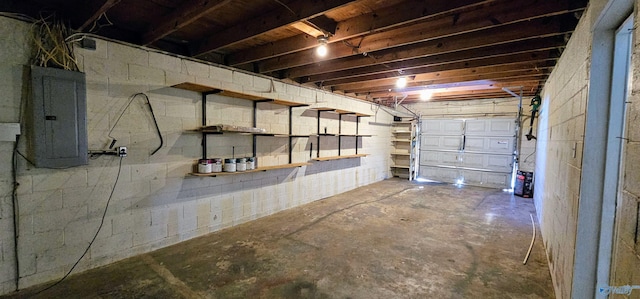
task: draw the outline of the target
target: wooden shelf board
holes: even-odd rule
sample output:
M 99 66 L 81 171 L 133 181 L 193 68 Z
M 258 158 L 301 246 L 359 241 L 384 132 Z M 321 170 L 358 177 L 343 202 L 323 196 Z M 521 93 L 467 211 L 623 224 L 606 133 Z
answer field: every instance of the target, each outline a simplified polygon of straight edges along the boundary
M 356 134 L 341 134 L 338 136 L 345 137 L 372 137 L 372 135 L 368 135 Z
M 409 139 L 392 139 L 392 142 L 404 142 L 408 143 L 412 141 Z
M 170 87 L 181 89 L 193 91 L 202 93 L 206 93 L 213 92 L 220 89 L 212 87 L 194 83 L 186 82 L 184 82 L 179 84 L 173 85 Z
M 208 127 L 204 127 L 196 130 L 196 131 L 211 134 L 235 133 L 238 134 L 254 134 L 258 135 L 262 134 L 266 134 L 268 135 L 270 133 L 259 132 L 249 129 L 250 130 L 236 129 L 238 130 L 232 129 L 217 128 L 214 126 L 210 126 Z M 257 129 L 259 128 L 255 128 L 253 129 Z
M 207 173 L 190 173 L 190 175 L 204 177 L 211 177 L 231 175 L 236 175 L 246 173 L 262 172 L 271 170 L 282 169 L 301 167 L 307 165 L 311 165 L 311 163 L 305 162 L 303 163 L 296 163 L 280 165 L 260 167 L 256 168 L 257 169 L 243 171 L 229 172 Z
M 238 92 L 230 91 L 217 88 L 200 84 L 188 82 L 184 82 L 179 84 L 174 85 L 171 87 L 182 89 L 204 93 L 213 93 L 229 97 L 237 98 L 254 101 L 261 101 L 274 103 L 280 105 L 295 107 L 309 106 L 308 104 L 284 100 L 267 98 L 267 97 L 251 95 Z
M 394 165 L 396 166 L 391 166 L 391 168 L 406 169 L 410 169 L 410 166 L 406 165 L 407 166 L 401 165 Z
M 350 111 L 339 109 L 335 109 L 335 112 L 339 114 L 354 115 L 354 116 L 365 117 L 371 116 L 370 114 L 366 114 Z
M 287 101 L 283 100 L 275 99 L 271 101 L 275 104 L 287 106 L 296 107 L 302 107 L 309 106 L 309 104 L 300 103 L 296 102 Z
M 398 134 L 409 134 L 412 132 L 410 131 L 393 131 L 393 133 Z
M 259 136 L 276 137 L 281 137 L 281 138 L 285 137 L 289 137 L 291 135 L 286 134 L 272 133 L 253 133 L 253 135 Z
M 316 107 L 314 108 L 309 108 L 312 110 L 324 111 L 328 111 L 335 112 L 336 109 L 335 108 L 323 107 Z
M 323 111 L 332 112 L 340 114 L 345 114 L 352 115 L 360 117 L 366 117 L 371 116 L 370 114 L 366 114 L 357 112 L 339 109 L 326 107 L 318 107 L 314 108 L 310 108 L 313 110 Z
M 259 96 L 250 95 L 237 92 L 230 91 L 219 89 L 218 88 L 218 92 L 215 93 L 219 95 L 235 98 L 238 98 L 248 100 L 255 101 L 272 100 L 267 98 Z
M 368 154 L 357 154 L 353 155 L 346 155 L 340 156 L 324 157 L 320 157 L 314 158 L 311 160 L 318 161 L 329 161 L 334 160 L 347 159 L 363 157 L 370 155 Z
M 397 155 L 410 156 L 410 153 L 408 152 L 392 152 L 391 155 Z

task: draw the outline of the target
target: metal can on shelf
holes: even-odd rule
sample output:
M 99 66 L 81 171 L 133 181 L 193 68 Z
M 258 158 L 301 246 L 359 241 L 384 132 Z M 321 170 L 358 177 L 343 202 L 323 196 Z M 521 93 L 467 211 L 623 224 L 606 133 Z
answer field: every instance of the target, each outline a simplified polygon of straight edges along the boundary
M 236 172 L 236 160 L 234 159 L 226 159 L 224 160 L 223 171 L 226 172 Z
M 212 164 L 212 172 L 215 173 L 222 172 L 222 159 L 220 158 L 213 158 L 212 161 L 211 166 Z
M 211 173 L 212 171 L 212 160 L 208 159 L 200 159 L 198 162 L 198 172 L 201 173 Z
M 246 162 L 246 158 L 237 158 L 236 163 L 236 167 L 237 171 L 245 171 L 247 168 Z
M 251 170 L 255 169 L 255 157 L 247 157 L 246 160 L 246 168 L 247 170 Z

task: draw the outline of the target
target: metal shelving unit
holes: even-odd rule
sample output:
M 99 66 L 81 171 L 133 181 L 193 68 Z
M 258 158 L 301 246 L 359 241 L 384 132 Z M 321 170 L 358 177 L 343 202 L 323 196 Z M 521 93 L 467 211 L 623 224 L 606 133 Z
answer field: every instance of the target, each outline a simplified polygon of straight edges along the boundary
M 231 175 L 272 170 L 276 169 L 293 168 L 311 164 L 306 162 L 300 163 L 292 163 L 292 157 L 293 139 L 301 137 L 310 137 L 306 135 L 292 135 L 292 109 L 296 107 L 304 107 L 309 106 L 306 104 L 276 99 L 272 99 L 235 92 L 220 89 L 198 84 L 185 82 L 180 84 L 174 85 L 171 87 L 193 91 L 200 92 L 202 97 L 202 127 L 196 130 L 202 134 L 202 158 L 207 159 L 207 136 L 212 135 L 230 133 L 252 135 L 252 148 L 253 156 L 256 156 L 257 152 L 256 144 L 258 136 L 267 136 L 285 138 L 289 139 L 288 149 L 289 147 L 288 164 L 259 167 L 253 170 L 238 172 L 224 172 L 201 174 L 203 173 L 192 173 L 190 175 L 214 177 L 221 175 Z M 226 128 L 223 126 L 207 126 L 207 96 L 214 94 L 252 101 L 253 101 L 253 119 L 251 128 Z M 259 103 L 270 103 L 279 105 L 288 106 L 289 126 L 289 130 L 288 134 L 270 133 L 256 127 L 258 106 Z
M 391 156 L 393 163 L 391 170 L 393 176 L 413 180 L 417 178 L 418 172 L 417 166 L 419 159 L 419 152 L 417 147 L 419 142 L 418 138 L 419 134 L 419 125 L 417 120 L 412 118 L 409 121 L 401 118 L 401 120 L 393 122 L 392 127 L 392 131 L 393 137 L 391 141 L 392 143 L 392 147 Z
M 359 138 L 366 137 L 370 137 L 373 135 L 365 135 L 359 134 L 359 123 L 361 118 L 371 116 L 371 115 L 344 110 L 326 107 L 318 107 L 310 109 L 317 111 L 317 134 L 318 138 L 317 147 L 317 157 L 312 159 L 315 161 L 326 161 L 343 159 L 356 158 L 368 156 L 367 154 L 358 153 L 359 142 Z M 320 138 L 324 136 L 338 137 L 338 156 L 326 157 L 320 157 Z M 322 133 L 320 129 L 321 128 L 320 123 L 321 117 L 323 112 L 338 113 L 338 134 L 326 133 Z M 343 115 L 351 115 L 356 117 L 356 121 L 355 134 L 343 134 L 342 129 Z M 355 143 L 355 155 L 341 155 L 342 145 L 342 138 L 356 138 Z

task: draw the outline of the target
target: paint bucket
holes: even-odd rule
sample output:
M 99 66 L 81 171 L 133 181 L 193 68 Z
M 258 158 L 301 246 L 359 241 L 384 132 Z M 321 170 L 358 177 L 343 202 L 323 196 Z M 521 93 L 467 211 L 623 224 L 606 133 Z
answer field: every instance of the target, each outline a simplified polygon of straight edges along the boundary
M 247 170 L 251 170 L 255 169 L 255 157 L 248 157 L 246 158 Z
M 236 163 L 235 159 L 226 159 L 224 160 L 223 171 L 226 172 L 236 172 Z
M 222 159 L 220 158 L 213 158 L 212 161 L 212 171 L 213 173 L 222 172 Z
M 237 158 L 236 163 L 237 171 L 245 171 L 247 168 L 246 162 L 246 158 Z
M 198 162 L 198 172 L 201 173 L 211 173 L 212 171 L 212 164 L 211 160 L 207 159 L 200 159 Z

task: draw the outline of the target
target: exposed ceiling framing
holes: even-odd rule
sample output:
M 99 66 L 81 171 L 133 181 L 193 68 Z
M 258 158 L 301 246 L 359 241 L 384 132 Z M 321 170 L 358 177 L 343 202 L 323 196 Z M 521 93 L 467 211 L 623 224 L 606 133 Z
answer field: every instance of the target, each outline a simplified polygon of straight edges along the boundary
M 404 98 L 406 102 L 417 101 L 421 92 L 426 89 L 433 93 L 433 100 L 459 100 L 512 97 L 502 87 L 522 89 L 523 96 L 532 96 L 539 92 L 558 59 L 587 4 L 586 0 L 452 0 L 441 1 L 392 0 L 161 0 L 23 0 L 0 3 L 1 11 L 24 14 L 36 18 L 53 13 L 79 32 L 89 32 L 107 37 L 226 65 L 358 98 L 389 105 L 397 98 Z M 322 58 L 315 55 L 319 35 L 328 37 L 328 55 Z M 399 90 L 394 84 L 400 76 L 408 79 L 408 86 Z

